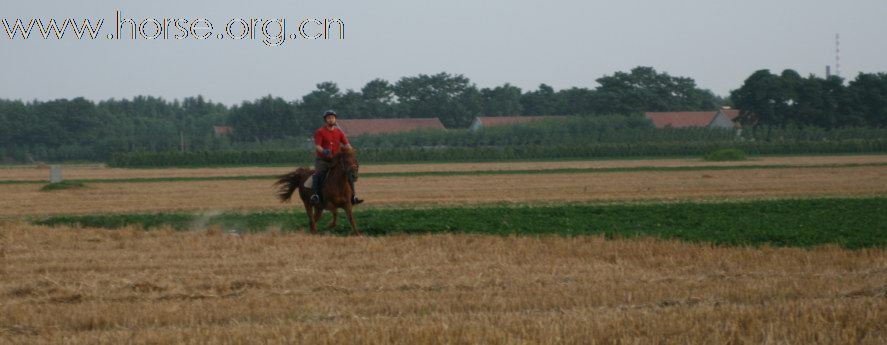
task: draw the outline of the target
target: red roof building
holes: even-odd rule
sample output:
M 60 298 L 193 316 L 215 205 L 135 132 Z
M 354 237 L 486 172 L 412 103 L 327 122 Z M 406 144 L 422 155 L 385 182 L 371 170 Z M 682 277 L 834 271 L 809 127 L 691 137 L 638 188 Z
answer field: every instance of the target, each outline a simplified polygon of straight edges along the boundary
M 338 120 L 337 124 L 344 133 L 350 137 L 355 137 L 363 135 L 368 135 L 388 133 L 394 133 L 407 132 L 422 129 L 446 129 L 438 118 L 405 118 L 403 119 L 346 119 Z
M 667 127 L 676 128 L 701 127 L 706 128 L 738 128 L 739 124 L 735 120 L 739 115 L 739 110 L 731 109 L 721 109 L 714 111 L 673 112 L 648 112 L 644 115 L 651 120 L 656 128 L 665 128 Z
M 740 110 L 736 109 L 721 109 L 720 112 L 722 112 L 730 121 L 735 122 L 736 122 L 736 118 L 740 115 Z
M 542 120 L 559 119 L 566 119 L 566 116 L 499 116 L 495 117 L 476 117 L 474 121 L 469 128 L 472 130 L 476 130 L 484 127 L 519 124 Z
M 216 126 L 213 126 L 214 135 L 218 137 L 218 136 L 229 135 L 233 132 L 233 128 L 230 126 L 218 125 L 214 125 Z

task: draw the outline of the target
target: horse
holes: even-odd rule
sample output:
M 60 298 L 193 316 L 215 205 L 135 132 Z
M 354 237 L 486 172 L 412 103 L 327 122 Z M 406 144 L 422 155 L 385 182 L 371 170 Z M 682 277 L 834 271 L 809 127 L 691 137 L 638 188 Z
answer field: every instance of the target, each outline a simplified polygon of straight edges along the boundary
M 333 220 L 328 224 L 327 229 L 335 228 L 337 219 L 337 212 L 339 208 L 343 208 L 347 215 L 354 235 L 362 235 L 354 220 L 352 209 L 352 200 L 353 192 L 349 184 L 349 178 L 357 179 L 359 167 L 354 149 L 344 148 L 332 158 L 332 163 L 323 181 L 321 205 L 312 205 L 309 200 L 313 192 L 310 187 L 305 187 L 305 182 L 313 175 L 315 170 L 303 167 L 298 168 L 294 171 L 279 177 L 273 186 L 279 186 L 276 195 L 283 202 L 290 201 L 296 189 L 300 190 L 299 195 L 303 203 L 310 222 L 310 229 L 313 235 L 317 233 L 317 223 L 325 210 L 332 212 Z

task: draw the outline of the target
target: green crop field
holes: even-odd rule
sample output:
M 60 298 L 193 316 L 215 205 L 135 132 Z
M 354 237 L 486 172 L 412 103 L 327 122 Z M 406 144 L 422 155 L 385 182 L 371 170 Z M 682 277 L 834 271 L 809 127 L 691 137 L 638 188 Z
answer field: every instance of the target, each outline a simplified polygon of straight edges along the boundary
M 572 236 L 602 234 L 610 238 L 648 236 L 727 245 L 811 246 L 833 244 L 851 248 L 887 246 L 887 198 L 873 198 L 792 199 L 720 203 L 691 203 L 619 204 L 575 204 L 540 206 L 509 206 L 451 207 L 424 209 L 373 209 L 357 211 L 355 216 L 361 230 L 370 235 L 408 233 L 466 233 L 508 235 L 532 235 L 551 234 Z M 78 224 L 87 227 L 117 228 L 129 225 L 137 225 L 149 228 L 168 226 L 183 230 L 214 225 L 234 231 L 262 231 L 268 229 L 297 230 L 306 228 L 307 219 L 301 207 L 285 212 L 224 213 L 216 215 L 206 215 L 183 213 L 62 216 L 34 220 L 41 225 Z M 346 234 L 350 231 L 341 212 L 339 225 L 331 233 Z

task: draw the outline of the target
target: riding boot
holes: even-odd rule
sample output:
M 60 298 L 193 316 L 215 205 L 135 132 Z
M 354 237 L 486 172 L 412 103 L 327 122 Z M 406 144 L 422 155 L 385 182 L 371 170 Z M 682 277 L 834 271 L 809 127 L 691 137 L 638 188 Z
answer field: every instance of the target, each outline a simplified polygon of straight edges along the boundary
M 322 183 L 320 174 L 315 174 L 312 178 L 312 191 L 315 193 L 310 197 L 310 202 L 315 205 L 321 204 L 321 190 Z
M 352 204 L 355 205 L 359 204 L 364 202 L 364 200 L 357 198 L 356 194 L 355 183 L 353 176 L 349 176 L 348 181 L 352 191 Z

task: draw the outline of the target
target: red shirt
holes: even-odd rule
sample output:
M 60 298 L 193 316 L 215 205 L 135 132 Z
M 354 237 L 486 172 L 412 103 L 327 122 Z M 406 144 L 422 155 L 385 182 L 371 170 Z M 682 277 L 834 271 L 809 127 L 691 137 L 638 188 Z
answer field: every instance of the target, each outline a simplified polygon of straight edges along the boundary
M 340 149 L 340 145 L 350 145 L 343 131 L 342 132 L 337 125 L 331 130 L 327 129 L 327 126 L 323 126 L 315 132 L 315 145 L 320 146 L 325 149 L 329 149 L 331 151 L 331 155 L 335 155 Z M 321 152 L 317 152 L 316 156 L 320 158 L 325 158 Z

